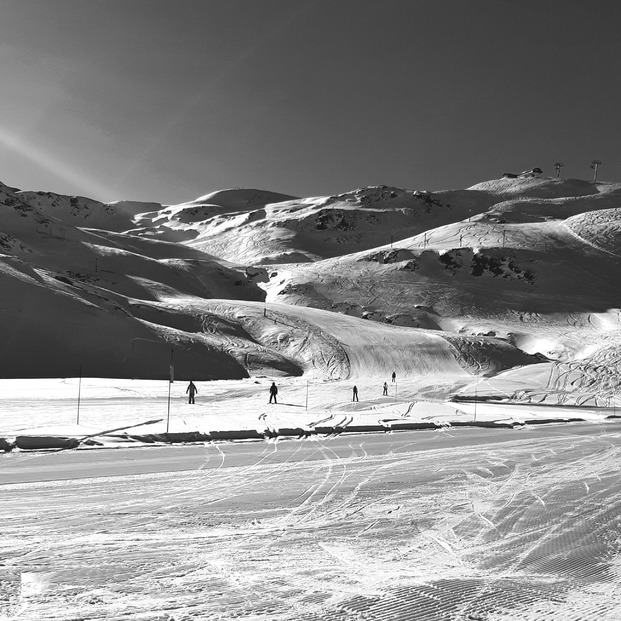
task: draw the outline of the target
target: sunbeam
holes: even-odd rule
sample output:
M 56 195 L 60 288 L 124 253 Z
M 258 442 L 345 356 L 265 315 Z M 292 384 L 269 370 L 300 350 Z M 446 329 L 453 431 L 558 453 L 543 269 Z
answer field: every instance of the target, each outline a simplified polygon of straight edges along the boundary
M 38 145 L 33 144 L 16 133 L 11 131 L 5 127 L 0 126 L 0 152 L 5 151 L 10 157 L 19 157 L 52 174 L 62 181 L 78 188 L 88 197 L 103 201 L 115 200 L 111 197 L 111 188 L 102 184 L 85 173 L 73 164 L 59 160 L 55 154 L 45 150 Z

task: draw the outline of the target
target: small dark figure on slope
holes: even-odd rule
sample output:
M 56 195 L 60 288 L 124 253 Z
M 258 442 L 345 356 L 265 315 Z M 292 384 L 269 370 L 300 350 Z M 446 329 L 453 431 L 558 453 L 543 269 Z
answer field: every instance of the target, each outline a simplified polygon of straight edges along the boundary
M 272 403 L 272 399 L 275 404 L 277 404 L 277 399 L 278 389 L 275 383 L 276 382 L 273 382 L 269 390 L 270 396 L 269 403 Z
M 188 403 L 191 404 L 195 404 L 195 395 L 198 391 L 197 388 L 193 382 L 191 380 L 186 390 L 186 393 L 189 394 L 189 398 Z

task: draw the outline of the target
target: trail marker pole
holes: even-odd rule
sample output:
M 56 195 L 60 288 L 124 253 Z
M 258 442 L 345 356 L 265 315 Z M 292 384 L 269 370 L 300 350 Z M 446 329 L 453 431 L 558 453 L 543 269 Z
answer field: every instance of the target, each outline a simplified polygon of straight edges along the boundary
M 167 416 L 167 420 L 166 433 L 170 432 L 169 431 L 170 411 L 171 391 L 171 382 L 169 382 L 168 389 L 168 403 Z
M 394 402 L 396 402 L 397 398 L 397 383 L 395 379 L 395 389 L 394 398 Z
M 478 385 L 478 374 L 476 377 L 475 388 L 474 409 L 474 415 L 473 422 L 476 422 L 477 410 L 478 391 L 477 393 Z
M 596 159 L 597 160 L 593 160 L 591 164 L 591 168 L 594 169 L 594 173 L 593 182 L 597 181 L 598 168 L 602 163 L 602 162 Z
M 306 389 L 306 404 L 305 408 L 307 412 L 308 409 L 308 405 L 309 391 L 309 382 L 307 378 Z
M 80 365 L 79 374 L 78 394 L 77 407 L 77 415 L 76 424 L 79 425 L 80 413 L 81 391 L 82 372 L 82 368 Z
M 169 371 L 170 371 L 168 386 L 168 399 L 167 420 L 166 433 L 170 432 L 169 431 L 170 412 L 171 394 L 171 386 L 174 381 L 174 367 L 173 363 L 174 355 L 174 349 L 171 349 L 171 355 Z

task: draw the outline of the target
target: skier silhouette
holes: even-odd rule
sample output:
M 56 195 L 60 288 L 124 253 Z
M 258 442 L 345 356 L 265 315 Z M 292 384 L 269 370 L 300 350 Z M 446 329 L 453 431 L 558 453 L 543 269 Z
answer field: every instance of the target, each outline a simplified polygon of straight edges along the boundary
M 393 371 L 392 376 L 392 383 L 395 383 L 396 381 L 396 373 L 397 372 Z
M 388 396 L 388 386 L 386 382 L 384 382 L 383 387 L 383 396 Z
M 269 403 L 272 403 L 272 398 L 274 402 L 276 405 L 277 403 L 277 397 L 278 389 L 274 381 L 269 389 L 270 395 Z
M 352 401 L 359 401 L 358 396 L 358 391 L 357 386 L 354 385 L 353 388 L 353 392 Z
M 198 391 L 196 386 L 194 384 L 191 380 L 185 392 L 189 394 L 189 398 L 188 403 L 191 404 L 195 404 L 195 395 Z

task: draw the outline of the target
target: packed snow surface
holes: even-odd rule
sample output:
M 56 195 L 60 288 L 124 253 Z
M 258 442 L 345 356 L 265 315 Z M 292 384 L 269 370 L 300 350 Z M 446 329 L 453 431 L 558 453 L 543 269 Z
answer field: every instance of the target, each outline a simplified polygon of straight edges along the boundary
M 0 586 L 0 618 L 35 621 L 93 619 L 192 620 L 245 618 L 259 620 L 345 621 L 409 619 L 419 621 L 466 619 L 533 621 L 598 619 L 612 621 L 620 616 L 619 571 L 621 489 L 619 483 L 620 436 L 618 422 L 601 425 L 538 426 L 519 430 L 455 430 L 353 435 L 248 443 L 208 443 L 186 447 L 11 454 L 3 457 L 4 482 L 33 472 L 32 482 L 2 484 L 3 561 Z M 105 459 L 112 468 L 133 470 L 101 477 Z

